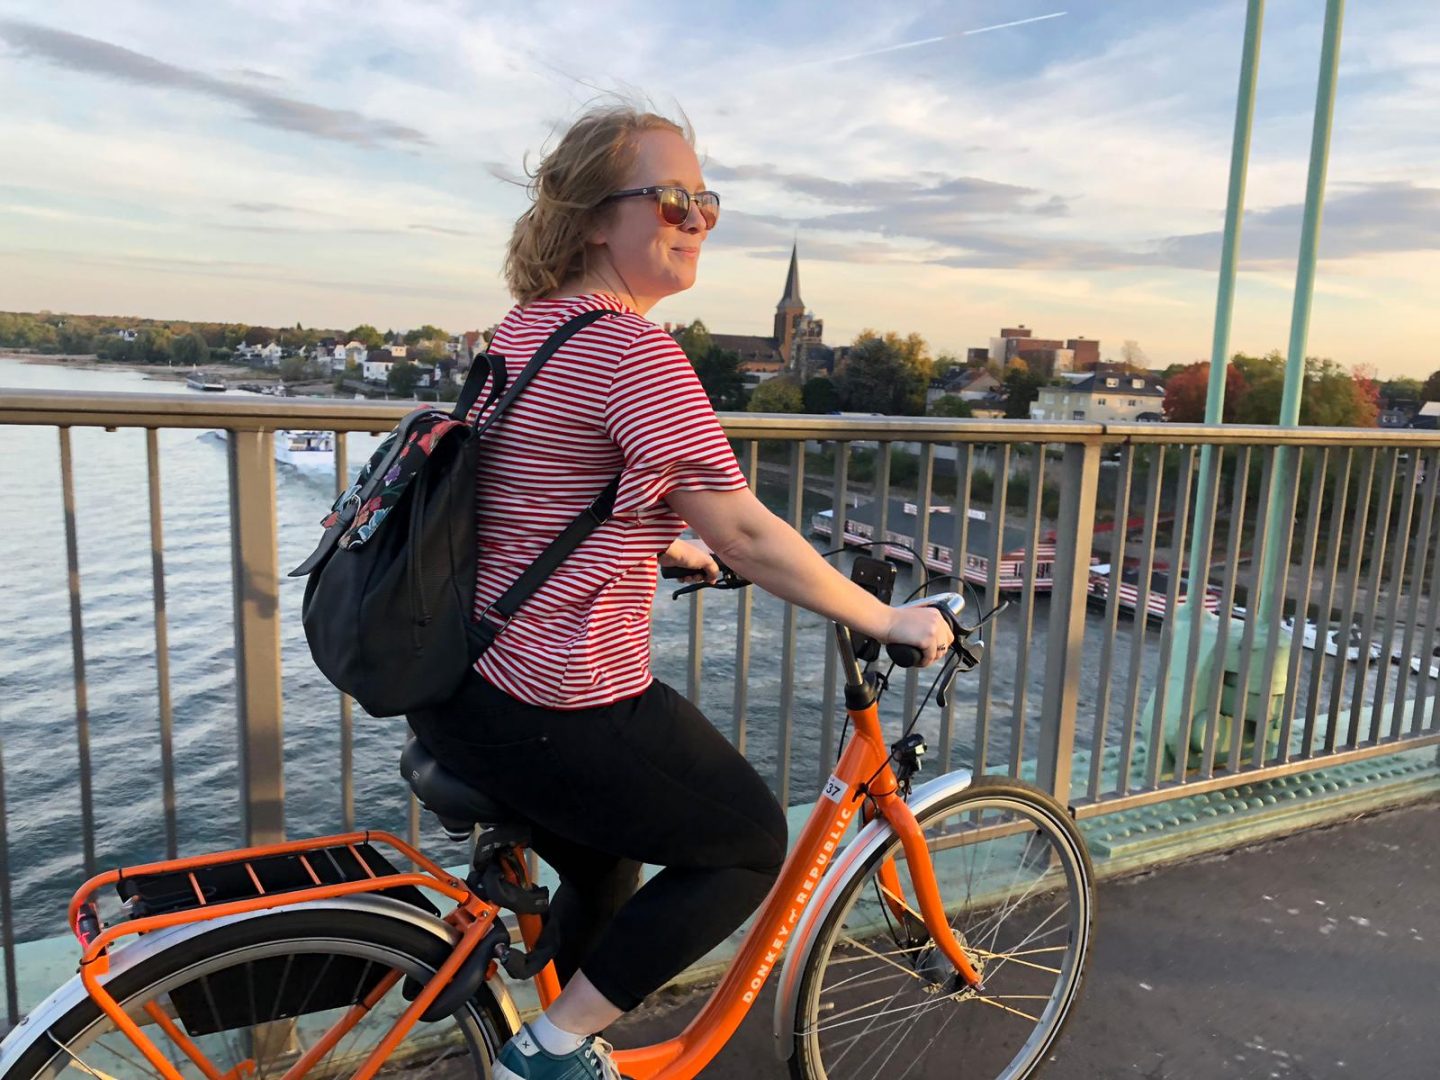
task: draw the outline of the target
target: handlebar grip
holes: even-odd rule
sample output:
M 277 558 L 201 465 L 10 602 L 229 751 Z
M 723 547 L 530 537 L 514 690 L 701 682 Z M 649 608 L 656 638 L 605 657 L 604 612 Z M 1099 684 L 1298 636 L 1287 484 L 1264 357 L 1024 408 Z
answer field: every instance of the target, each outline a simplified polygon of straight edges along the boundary
M 701 571 L 687 568 L 671 566 L 661 566 L 661 577 L 665 579 L 682 579 L 688 576 L 693 576 L 701 573 Z M 732 573 L 725 563 L 712 553 L 711 556 L 715 561 L 722 577 Z
M 886 644 L 886 651 L 892 661 L 898 666 L 904 668 L 918 666 L 923 658 L 922 650 L 912 645 L 897 643 Z

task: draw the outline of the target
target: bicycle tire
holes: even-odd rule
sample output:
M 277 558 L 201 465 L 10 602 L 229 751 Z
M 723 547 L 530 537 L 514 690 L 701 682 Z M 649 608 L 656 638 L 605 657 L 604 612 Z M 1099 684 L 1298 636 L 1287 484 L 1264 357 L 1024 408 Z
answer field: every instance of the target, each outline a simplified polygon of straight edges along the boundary
M 168 990 L 188 988 L 187 975 L 206 979 L 235 965 L 286 956 L 333 956 L 355 958 L 401 970 L 408 976 L 424 978 L 438 969 L 452 950 L 449 943 L 423 928 L 379 912 L 298 907 L 230 923 L 179 941 L 129 970 L 116 975 L 107 988 L 126 1009 L 136 1009 L 149 996 L 158 1001 Z M 127 1067 L 121 1075 L 158 1075 L 87 995 L 42 1031 L 31 1032 L 29 1042 L 0 1080 L 40 1080 L 84 1074 L 85 1070 L 72 1064 L 73 1047 L 94 1047 L 102 1037 L 111 1041 L 91 1053 L 113 1054 L 120 1048 L 149 1072 L 136 1074 Z M 441 1073 L 426 1067 L 423 1074 L 457 1080 L 490 1076 L 490 1064 L 510 1032 L 507 1020 L 490 990 L 484 986 L 449 1018 L 465 1042 L 469 1067 L 459 1058 L 454 1068 L 447 1064 Z M 435 1025 L 418 1024 L 410 1036 L 434 1036 Z M 417 1075 L 409 1064 L 381 1076 L 409 1077 Z M 152 1023 L 147 1030 L 163 1049 L 169 1049 Z M 292 1019 L 270 1016 L 265 1025 L 293 1023 Z M 314 1077 L 328 1076 L 324 1060 Z M 398 987 L 388 996 L 399 998 Z M 411 1037 L 396 1050 L 404 1050 Z M 230 1033 L 220 1032 L 228 1043 Z
M 990 1046 L 954 1030 L 944 1048 L 928 1056 L 965 1005 L 988 997 L 994 1011 L 970 1004 L 975 1017 L 1016 1012 L 1017 999 L 1040 995 L 997 994 L 999 977 L 1009 965 L 1008 983 L 1017 977 L 1043 982 L 1050 978 L 1047 965 L 1056 946 L 1046 942 L 1055 929 L 1019 942 L 1016 950 L 1036 939 L 1042 944 L 1024 950 L 1029 960 L 983 948 L 986 988 L 982 995 L 959 990 L 951 964 L 932 946 L 917 917 L 894 920 L 883 909 L 895 904 L 877 888 L 873 909 L 860 912 L 861 898 L 884 860 L 903 854 L 898 836 L 893 835 L 851 873 L 817 932 L 805 961 L 797 994 L 791 1071 L 796 1080 L 834 1080 L 855 1074 L 866 1075 L 877 1054 L 891 1044 L 872 1075 L 889 1077 L 990 1076 L 1010 1080 L 1033 1077 L 1055 1044 L 1078 1001 L 1089 956 L 1094 920 L 1094 869 L 1082 837 L 1068 811 L 1051 796 L 1028 783 L 1006 777 L 983 777 L 924 811 L 918 819 L 934 855 L 935 830 L 943 819 L 998 810 L 1018 815 L 1035 829 L 1014 826 L 1008 836 L 1023 839 L 1013 880 L 1028 863 L 1041 864 L 1030 852 L 1033 835 L 1044 834 L 1055 852 L 1044 864 L 1054 868 L 1076 910 L 1070 913 L 1063 955 L 1056 970 L 1055 988 L 1044 1007 L 1037 1007 L 1036 1027 L 1008 1062 L 998 1069 L 983 1059 Z M 988 934 L 992 946 L 998 941 L 1005 910 L 983 892 L 990 863 L 980 877 L 983 903 L 956 906 L 946 890 L 952 883 L 936 862 L 942 897 L 963 947 L 975 958 L 963 921 L 968 912 L 1001 911 L 1001 919 L 973 936 Z M 836 953 L 848 926 L 874 928 L 877 910 L 898 952 L 869 950 L 869 956 L 885 962 L 872 968 L 882 974 L 873 981 L 840 965 L 868 962 L 866 943 L 859 937 L 848 938 L 844 952 Z M 887 976 L 901 985 L 862 1030 L 854 1028 L 866 1017 L 851 1018 L 858 1008 L 836 1010 L 842 994 L 869 997 Z M 883 1015 L 887 1017 L 872 1041 L 881 1045 L 859 1061 L 842 1061 L 857 1048 Z M 1015 913 L 1047 894 L 1033 885 L 1009 911 Z M 916 1027 L 922 1036 L 939 1025 L 926 1044 L 903 1048 Z M 894 1006 L 902 990 L 917 997 L 921 1004 Z M 1003 1034 L 993 1051 L 1001 1060 L 1009 1052 Z M 991 841 L 979 840 L 969 845 L 953 843 L 940 850 L 961 850 Z M 1039 870 L 1036 881 L 1044 883 L 1048 870 Z M 910 879 L 901 869 L 901 881 L 907 889 Z M 973 871 L 966 891 L 974 887 Z M 822 1047 L 822 1036 L 834 1044 Z

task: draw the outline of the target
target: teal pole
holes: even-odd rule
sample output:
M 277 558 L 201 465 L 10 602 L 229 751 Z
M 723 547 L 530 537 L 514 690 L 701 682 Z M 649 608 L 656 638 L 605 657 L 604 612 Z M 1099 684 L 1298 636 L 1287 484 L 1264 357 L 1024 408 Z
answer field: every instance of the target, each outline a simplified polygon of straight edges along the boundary
M 1327 0 L 1306 196 L 1283 394 L 1278 424 L 1288 427 L 1298 427 L 1318 241 L 1320 232 L 1336 86 L 1344 0 Z M 1280 595 L 1276 583 L 1283 571 L 1286 553 L 1274 539 L 1291 524 L 1290 513 L 1281 500 L 1272 498 L 1266 520 L 1266 536 L 1272 538 L 1267 547 L 1259 588 L 1260 602 L 1255 605 L 1267 625 Z M 1287 476 L 1293 448 L 1283 446 L 1276 450 L 1274 477 Z
M 1248 0 L 1235 118 L 1226 212 L 1218 286 L 1205 421 L 1208 426 L 1222 423 L 1240 235 L 1243 213 L 1264 8 L 1264 0 Z M 1187 598 L 1191 619 L 1199 618 L 1208 574 L 1208 557 L 1199 527 L 1192 527 L 1189 564 L 1191 583 Z M 1197 514 L 1212 505 L 1213 487 L 1210 471 L 1215 448 L 1207 443 L 1201 448 L 1199 478 L 1194 509 Z

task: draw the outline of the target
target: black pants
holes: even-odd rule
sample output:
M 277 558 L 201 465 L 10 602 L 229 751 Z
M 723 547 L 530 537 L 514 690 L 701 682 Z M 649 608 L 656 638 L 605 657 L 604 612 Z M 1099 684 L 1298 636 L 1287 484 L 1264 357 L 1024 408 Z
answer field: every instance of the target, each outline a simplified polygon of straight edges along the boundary
M 561 877 L 549 916 L 558 922 L 560 950 L 555 962 L 563 984 L 579 968 L 615 1006 L 628 1011 L 723 940 L 760 904 L 776 879 L 787 852 L 784 812 L 757 773 L 684 697 L 657 680 L 642 694 L 604 707 L 572 711 L 546 710 L 515 700 L 473 672 L 458 695 L 443 707 L 410 714 L 415 735 L 446 767 L 533 823 L 533 848 Z M 637 891 L 641 863 L 664 868 Z

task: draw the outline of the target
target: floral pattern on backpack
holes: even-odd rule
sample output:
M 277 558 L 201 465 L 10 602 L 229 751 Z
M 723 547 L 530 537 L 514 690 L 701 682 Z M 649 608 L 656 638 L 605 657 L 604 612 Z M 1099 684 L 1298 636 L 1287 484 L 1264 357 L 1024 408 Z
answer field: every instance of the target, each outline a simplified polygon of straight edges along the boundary
M 421 466 L 441 440 L 452 430 L 466 425 L 440 412 L 433 412 L 433 418 L 423 417 L 409 428 L 405 444 L 376 486 L 371 483 L 374 470 L 388 458 L 397 432 L 391 432 L 378 446 L 351 486 L 335 501 L 330 512 L 320 524 L 328 530 L 341 521 L 345 508 L 359 501 L 364 493 L 371 492 L 354 512 L 354 517 L 337 542 L 339 547 L 349 549 L 360 546 L 370 539 L 408 487 Z

